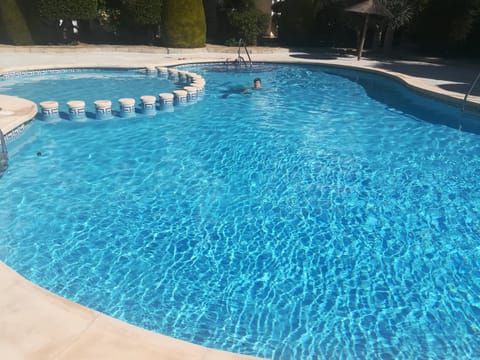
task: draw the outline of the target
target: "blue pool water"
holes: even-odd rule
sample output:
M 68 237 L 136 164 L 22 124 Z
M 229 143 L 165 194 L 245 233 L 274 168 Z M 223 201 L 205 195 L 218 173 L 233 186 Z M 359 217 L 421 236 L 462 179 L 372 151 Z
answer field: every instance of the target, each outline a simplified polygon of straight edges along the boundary
M 0 259 L 32 281 L 65 297 L 147 329 L 211 347 L 276 359 L 465 359 L 480 358 L 480 135 L 476 135 L 478 119 L 461 114 L 458 110 L 410 92 L 391 80 L 361 73 L 310 66 L 257 65 L 251 70 L 227 71 L 220 65 L 191 65 L 186 67 L 207 79 L 206 95 L 200 102 L 151 117 L 75 122 L 64 120 L 53 123 L 35 121 L 22 136 L 9 144 L 11 166 L 0 181 Z M 97 87 L 91 85 L 92 78 L 109 79 L 111 92 L 96 98 L 136 97 L 174 86 L 135 72 L 118 74 L 93 72 L 73 81 L 70 73 L 0 81 L 0 91 L 40 101 L 53 99 L 63 103 L 74 98 L 94 100 Z M 264 89 L 243 94 L 237 91 L 261 76 Z M 118 85 L 114 79 L 132 78 Z

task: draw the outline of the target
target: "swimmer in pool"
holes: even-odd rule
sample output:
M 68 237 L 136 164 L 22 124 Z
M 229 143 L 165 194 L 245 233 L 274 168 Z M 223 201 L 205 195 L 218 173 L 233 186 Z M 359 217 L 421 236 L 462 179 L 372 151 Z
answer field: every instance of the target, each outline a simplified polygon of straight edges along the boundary
M 224 91 L 223 96 L 222 94 L 221 98 L 226 98 L 231 95 L 234 94 L 248 94 L 253 88 L 253 90 L 257 90 L 262 88 L 261 79 L 256 77 L 253 81 L 253 87 L 235 86 L 230 87 L 228 90 Z

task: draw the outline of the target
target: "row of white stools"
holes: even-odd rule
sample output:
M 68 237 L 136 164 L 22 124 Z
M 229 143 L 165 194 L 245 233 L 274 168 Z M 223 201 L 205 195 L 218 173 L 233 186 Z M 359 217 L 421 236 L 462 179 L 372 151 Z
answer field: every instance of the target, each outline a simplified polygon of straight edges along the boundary
M 173 105 L 181 105 L 196 101 L 204 94 L 206 82 L 203 77 L 194 73 L 163 67 L 146 67 L 147 74 L 151 75 L 157 73 L 160 77 L 169 79 L 181 84 L 187 84 L 181 89 L 173 90 L 172 93 L 160 93 L 158 96 L 158 109 L 162 111 L 173 111 Z M 73 100 L 67 102 L 69 118 L 72 120 L 79 120 L 86 118 L 85 102 L 81 100 Z M 59 117 L 59 103 L 56 101 L 44 101 L 40 103 L 41 115 L 43 120 L 55 119 Z M 109 100 L 96 100 L 94 102 L 96 119 L 103 120 L 112 118 L 112 102 Z M 155 115 L 157 111 L 157 97 L 152 95 L 145 95 L 140 97 L 140 108 L 142 114 L 149 115 Z M 135 116 L 135 98 L 121 98 L 118 100 L 119 108 L 119 116 L 126 118 Z

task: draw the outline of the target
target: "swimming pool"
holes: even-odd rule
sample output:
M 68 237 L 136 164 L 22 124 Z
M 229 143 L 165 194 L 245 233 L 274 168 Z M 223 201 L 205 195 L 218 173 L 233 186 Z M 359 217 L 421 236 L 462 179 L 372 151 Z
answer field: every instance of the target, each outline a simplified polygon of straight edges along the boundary
M 480 141 L 474 117 L 462 116 L 458 110 L 409 92 L 395 82 L 363 73 L 310 66 L 262 65 L 249 70 L 227 71 L 220 65 L 191 65 L 186 67 L 206 77 L 207 87 L 203 102 L 152 117 L 76 122 L 34 122 L 22 136 L 9 144 L 11 166 L 0 182 L 0 225 L 5 232 L 0 242 L 0 258 L 30 280 L 68 298 L 147 329 L 216 348 L 279 359 L 350 358 L 471 358 L 480 356 L 480 271 L 480 195 L 478 182 Z M 83 89 L 82 80 L 69 81 L 71 74 L 44 75 L 48 83 L 36 77 L 0 81 L 1 91 L 38 101 L 53 99 L 63 103 L 74 98 L 96 100 L 90 83 Z M 124 96 L 125 88 L 136 98 L 166 85 L 132 71 L 124 76 L 139 77 L 140 85 L 113 85 L 111 100 Z M 264 89 L 243 94 L 239 90 L 261 76 Z M 113 79 L 119 74 L 96 72 L 83 78 Z

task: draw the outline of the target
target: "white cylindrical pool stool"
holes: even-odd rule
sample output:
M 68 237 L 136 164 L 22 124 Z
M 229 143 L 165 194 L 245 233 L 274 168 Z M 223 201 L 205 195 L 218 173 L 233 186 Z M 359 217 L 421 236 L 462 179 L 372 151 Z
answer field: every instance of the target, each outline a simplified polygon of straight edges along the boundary
M 198 88 L 197 88 L 193 86 L 186 86 L 183 88 L 187 93 L 187 101 L 190 102 L 195 102 L 197 99 L 198 92 Z
M 174 101 L 175 105 L 185 105 L 187 101 L 187 91 L 183 90 L 175 90 L 173 91 L 174 97 Z
M 111 110 L 112 106 L 112 102 L 109 100 L 96 100 L 94 102 L 96 113 L 96 119 L 99 120 L 104 120 L 111 119 L 112 117 L 112 112 Z
M 174 95 L 171 93 L 160 93 L 159 96 L 160 109 L 166 112 L 170 112 L 174 111 L 173 104 L 174 106 Z
M 204 93 L 205 89 L 205 82 L 203 81 L 193 81 L 189 86 L 198 88 L 197 89 L 197 96 L 199 96 Z
M 54 101 L 43 101 L 45 102 L 40 102 L 41 112 L 41 116 L 43 120 L 47 120 L 58 119 L 59 117 L 59 106 L 58 102 Z
M 168 79 L 168 68 L 164 67 L 157 66 L 156 68 L 158 73 L 158 76 L 162 79 Z
M 191 83 L 196 77 L 200 77 L 200 75 L 195 74 L 197 73 L 187 72 L 187 79 L 188 83 Z
M 69 110 L 69 114 L 70 120 L 80 120 L 85 119 L 85 102 L 80 100 L 71 100 L 73 101 L 68 101 L 67 104 Z
M 156 97 L 154 96 L 148 95 L 140 96 L 142 113 L 146 115 L 155 115 L 156 113 Z
M 168 79 L 174 81 L 174 82 L 178 81 L 178 70 L 176 69 L 168 68 Z
M 202 77 L 195 77 L 192 81 L 190 85 L 195 84 L 199 84 L 205 86 L 206 84 L 206 82 L 204 78 Z
M 199 80 L 204 81 L 204 78 L 201 76 L 196 74 L 192 74 L 191 79 L 190 77 L 190 82 L 201 81 Z
M 120 117 L 127 118 L 134 117 L 135 115 L 135 99 L 131 98 L 122 98 L 118 100 L 118 102 L 120 106 Z
M 188 72 L 186 71 L 178 71 L 178 78 L 180 83 L 182 84 L 186 84 L 188 80 L 187 77 Z
M 156 75 L 157 73 L 157 68 L 156 70 L 155 66 L 146 66 L 146 71 L 147 75 Z

